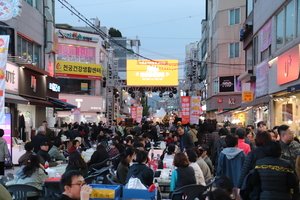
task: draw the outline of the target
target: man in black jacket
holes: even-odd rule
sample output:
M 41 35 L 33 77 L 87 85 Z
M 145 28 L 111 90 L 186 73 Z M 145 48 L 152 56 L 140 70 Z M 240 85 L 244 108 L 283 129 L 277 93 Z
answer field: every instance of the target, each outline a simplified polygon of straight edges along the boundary
M 184 152 L 184 148 L 185 149 L 193 148 L 195 145 L 193 139 L 193 138 L 189 133 L 185 132 L 184 128 L 181 124 L 179 127 L 178 125 L 177 131 L 180 137 L 180 147 L 182 152 Z
M 34 148 L 34 152 L 37 153 L 40 149 L 40 144 L 43 142 L 48 142 L 49 144 L 49 140 L 48 140 L 45 135 L 46 133 L 45 127 L 44 126 L 40 126 L 38 129 L 38 134 L 33 137 L 31 141 L 33 144 Z
M 46 162 L 47 161 L 51 167 L 54 166 L 58 165 L 57 164 L 56 162 L 52 162 L 51 157 L 48 153 L 49 147 L 49 146 L 48 142 L 44 141 L 40 144 L 40 149 L 37 154 L 43 158 L 44 162 Z M 45 163 L 41 163 L 44 165 L 45 165 Z M 62 164 L 62 161 L 61 162 Z

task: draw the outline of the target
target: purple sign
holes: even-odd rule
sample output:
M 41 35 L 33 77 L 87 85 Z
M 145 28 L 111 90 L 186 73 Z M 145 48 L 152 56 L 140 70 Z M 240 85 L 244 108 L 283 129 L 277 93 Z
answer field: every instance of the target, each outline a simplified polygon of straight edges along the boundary
M 95 49 L 93 48 L 89 48 L 72 46 L 60 44 L 59 47 L 58 56 L 64 58 L 74 59 L 87 60 L 95 60 Z
M 266 61 L 262 61 L 256 68 L 256 91 L 255 89 L 256 96 L 254 97 L 259 97 L 268 94 L 268 86 L 269 80 L 268 82 L 269 74 L 269 69 L 268 62 Z
M 9 152 L 10 152 L 10 155 L 13 155 L 11 154 L 12 152 L 12 148 L 11 150 L 12 144 L 11 145 L 12 141 L 11 122 L 11 115 L 10 113 L 6 113 L 5 116 L 5 122 L 2 124 L 0 124 L 0 129 L 3 129 L 4 131 L 4 136 L 2 138 L 6 140 Z
M 261 44 L 261 52 L 267 49 L 272 43 L 272 19 L 270 19 L 263 27 L 260 32 Z

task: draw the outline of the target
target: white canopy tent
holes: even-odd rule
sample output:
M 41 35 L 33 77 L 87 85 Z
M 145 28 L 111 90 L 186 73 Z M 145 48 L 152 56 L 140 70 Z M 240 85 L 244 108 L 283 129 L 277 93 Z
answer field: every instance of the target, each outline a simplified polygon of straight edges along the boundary
M 157 118 L 161 118 L 165 116 L 166 114 L 165 110 L 163 108 L 159 108 L 161 109 L 152 117 Z

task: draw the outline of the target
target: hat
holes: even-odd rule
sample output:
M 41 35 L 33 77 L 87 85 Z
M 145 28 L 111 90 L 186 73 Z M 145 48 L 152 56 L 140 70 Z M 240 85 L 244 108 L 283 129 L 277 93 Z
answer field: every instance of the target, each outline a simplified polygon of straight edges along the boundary
M 183 122 L 179 121 L 176 123 L 180 124 Z
M 41 126 L 38 128 L 38 132 L 44 132 L 45 131 L 45 127 L 43 126 Z
M 74 139 L 79 141 L 80 144 L 81 142 L 81 137 L 77 137 Z
M 40 145 L 41 146 L 49 146 L 48 142 L 46 141 L 42 141 Z

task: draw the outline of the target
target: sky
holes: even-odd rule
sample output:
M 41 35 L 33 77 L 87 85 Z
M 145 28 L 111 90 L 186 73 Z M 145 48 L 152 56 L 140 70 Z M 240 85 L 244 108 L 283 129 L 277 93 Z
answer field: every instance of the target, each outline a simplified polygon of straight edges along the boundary
M 205 0 L 129 0 L 66 0 L 88 19 L 98 17 L 100 21 L 100 26 L 113 27 L 121 31 L 123 37 L 135 39 L 137 35 L 141 42 L 140 50 L 140 54 L 146 57 L 154 60 L 161 59 L 178 59 L 180 63 L 185 60 L 185 45 L 201 40 L 201 22 L 205 17 Z M 75 26 L 86 26 L 86 24 L 80 20 L 68 10 L 62 7 L 61 3 L 56 0 L 55 10 L 56 14 L 55 23 L 66 23 Z

